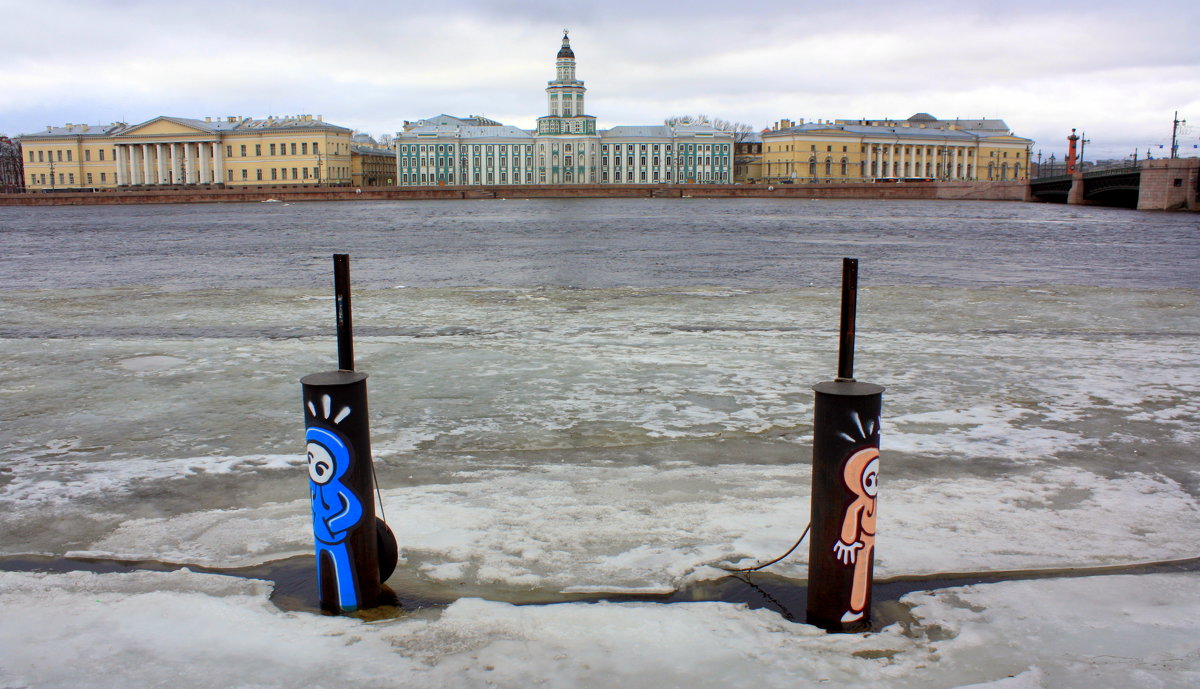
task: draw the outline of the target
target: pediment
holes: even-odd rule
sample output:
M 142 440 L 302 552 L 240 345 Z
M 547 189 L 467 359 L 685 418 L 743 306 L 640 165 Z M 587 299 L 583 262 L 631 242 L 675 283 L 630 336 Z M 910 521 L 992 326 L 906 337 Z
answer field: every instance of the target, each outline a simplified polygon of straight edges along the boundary
M 211 135 L 214 130 L 204 128 L 202 124 L 194 124 L 184 120 L 161 116 L 141 124 L 133 126 L 121 133 L 120 136 L 184 136 L 201 134 Z

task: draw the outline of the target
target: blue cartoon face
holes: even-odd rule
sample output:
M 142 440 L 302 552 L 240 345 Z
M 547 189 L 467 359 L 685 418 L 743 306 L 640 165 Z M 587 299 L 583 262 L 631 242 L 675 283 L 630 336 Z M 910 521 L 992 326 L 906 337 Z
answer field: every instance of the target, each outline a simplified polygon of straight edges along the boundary
M 337 463 L 333 456 L 322 444 L 310 441 L 307 445 L 308 471 L 312 482 L 319 485 L 324 485 L 333 479 L 337 467 Z

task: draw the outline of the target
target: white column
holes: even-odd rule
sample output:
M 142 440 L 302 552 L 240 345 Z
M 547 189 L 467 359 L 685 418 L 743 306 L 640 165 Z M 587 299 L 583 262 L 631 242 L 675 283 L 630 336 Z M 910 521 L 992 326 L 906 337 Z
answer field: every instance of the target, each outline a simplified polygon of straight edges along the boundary
M 972 177 L 975 181 L 979 179 L 979 149 L 977 146 L 973 151 L 973 158 L 972 156 L 973 168 Z
M 920 174 L 916 176 L 924 178 L 932 175 L 927 174 L 928 160 L 928 145 L 922 145 L 920 163 L 921 167 Z
M 960 147 L 956 146 L 952 150 L 953 153 L 951 167 L 951 179 L 959 179 L 958 171 L 959 151 Z
M 166 181 L 165 160 L 163 156 L 163 144 L 159 143 L 155 145 L 156 179 L 156 184 L 161 185 L 165 184 Z
M 178 184 L 179 175 L 178 143 L 170 143 L 168 149 L 169 181 L 172 184 Z
M 866 153 L 864 177 L 868 178 L 873 177 L 872 169 L 873 155 L 873 144 L 868 143 L 866 147 Z
M 126 171 L 128 162 L 126 152 L 126 147 L 123 145 L 116 145 L 117 167 L 117 182 L 118 186 L 123 186 L 127 184 L 127 175 Z
M 210 148 L 207 142 L 198 144 L 199 150 L 199 158 L 198 183 L 208 183 L 212 180 L 210 178 L 211 170 L 211 161 L 209 158 Z
M 899 174 L 895 176 L 902 178 L 907 176 L 905 169 L 905 164 L 906 146 L 902 144 L 900 145 L 899 166 Z
M 141 144 L 142 180 L 142 184 L 151 184 L 151 163 L 150 148 L 149 144 Z
M 185 168 L 184 172 L 185 182 L 187 184 L 194 184 L 192 149 L 193 147 L 191 143 L 183 143 L 184 150 Z
M 217 142 L 211 142 L 209 145 L 209 178 L 212 183 L 217 183 L 222 181 L 219 172 L 218 165 L 219 147 Z
M 225 183 L 226 177 L 224 167 L 223 151 L 219 140 L 212 144 L 214 153 L 214 160 L 213 164 L 214 170 L 214 181 L 220 183 Z
M 889 154 L 888 171 L 887 177 L 896 177 L 895 168 L 895 154 L 896 144 L 889 144 Z

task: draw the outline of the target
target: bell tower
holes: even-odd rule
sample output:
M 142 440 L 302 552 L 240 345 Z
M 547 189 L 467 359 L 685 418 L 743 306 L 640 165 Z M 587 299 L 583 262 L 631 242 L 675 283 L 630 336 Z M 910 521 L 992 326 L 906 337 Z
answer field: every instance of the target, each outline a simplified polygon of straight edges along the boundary
M 576 77 L 575 55 L 569 41 L 568 29 L 564 29 L 561 46 L 556 57 L 556 79 L 549 81 L 546 90 L 548 102 L 548 115 L 540 118 L 538 124 L 538 134 L 576 134 L 595 135 L 595 118 L 585 114 L 585 97 L 586 89 L 583 82 Z

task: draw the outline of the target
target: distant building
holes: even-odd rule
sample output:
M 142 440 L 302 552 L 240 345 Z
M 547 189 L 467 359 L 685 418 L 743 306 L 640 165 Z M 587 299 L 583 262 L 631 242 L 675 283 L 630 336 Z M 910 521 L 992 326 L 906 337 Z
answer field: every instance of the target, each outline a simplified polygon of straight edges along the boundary
M 1001 119 L 940 120 L 926 113 L 919 113 L 905 120 L 841 120 L 794 124 L 784 119 L 763 134 L 763 177 L 770 182 L 846 182 L 895 181 L 913 179 L 1010 181 L 1028 179 L 1030 175 L 1030 151 L 1033 141 L 1013 134 Z
M 574 52 L 565 33 L 556 60 L 556 78 L 546 86 L 548 114 L 538 118 L 536 130 L 525 130 L 478 116 L 463 118 L 444 115 L 407 123 L 396 135 L 396 178 L 400 186 L 445 185 L 725 183 L 733 182 L 733 135 L 704 123 L 615 127 L 600 131 L 594 116 L 586 114 L 584 82 L 576 78 Z
M 734 145 L 734 183 L 755 183 L 763 179 L 763 146 L 761 134 L 757 132 L 749 132 L 739 136 Z
M 0 193 L 19 193 L 25 191 L 22 153 L 20 143 L 0 135 Z
M 32 190 L 133 187 L 173 187 L 188 186 L 233 187 L 258 185 L 351 184 L 351 130 L 325 122 L 318 115 L 258 119 L 238 117 L 194 119 L 160 116 L 135 126 L 122 123 L 94 127 L 84 124 L 71 124 L 21 136 L 27 187 Z
M 351 148 L 351 185 L 355 187 L 390 186 L 395 184 L 396 156 L 395 150 L 383 147 L 373 143 L 369 144 L 358 141 L 356 136 L 356 141 Z

